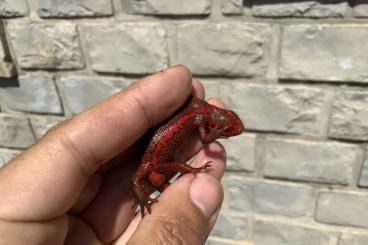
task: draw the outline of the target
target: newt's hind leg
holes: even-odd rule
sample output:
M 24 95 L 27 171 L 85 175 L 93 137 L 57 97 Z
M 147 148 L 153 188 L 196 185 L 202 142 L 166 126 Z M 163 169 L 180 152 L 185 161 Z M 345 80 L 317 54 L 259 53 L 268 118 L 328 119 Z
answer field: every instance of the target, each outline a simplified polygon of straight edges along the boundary
M 210 166 L 211 168 L 211 161 L 209 161 L 202 166 L 196 168 L 191 166 L 184 163 L 177 162 L 173 162 L 163 163 L 157 166 L 155 166 L 154 170 L 149 174 L 148 179 L 155 179 L 159 178 L 156 176 L 162 176 L 162 178 L 166 181 L 160 182 L 158 186 L 162 188 L 163 190 L 167 188 L 170 183 L 169 182 L 170 177 L 173 177 L 174 174 L 179 172 L 183 174 L 186 173 L 193 173 L 195 174 L 203 171 L 207 171 Z M 150 182 L 155 185 L 155 183 Z
M 135 199 L 135 203 L 133 204 L 133 208 L 138 204 L 140 207 L 142 218 L 144 217 L 144 212 L 145 208 L 147 209 L 148 213 L 151 213 L 151 206 L 154 202 L 158 202 L 158 200 L 151 198 L 150 195 L 154 190 L 158 190 L 160 189 L 156 187 L 158 186 L 153 185 L 146 179 L 149 174 L 150 174 L 152 170 L 151 163 L 145 163 L 147 164 L 140 165 L 136 173 L 133 177 L 132 180 L 133 192 Z
M 183 173 L 198 173 L 204 171 L 206 171 L 210 166 L 211 168 L 211 161 L 208 162 L 203 165 L 203 166 L 195 168 L 185 163 L 173 162 L 163 163 L 155 167 L 154 170 L 156 172 L 162 173 L 164 174 L 169 172 L 172 173 L 178 172 Z
M 155 199 L 150 197 L 150 195 L 154 190 L 158 190 L 160 189 L 152 185 L 147 181 L 146 180 L 142 180 L 138 182 L 133 182 L 133 193 L 135 197 L 135 201 L 132 207 L 133 208 L 135 208 L 137 204 L 138 205 L 139 205 L 141 213 L 142 219 L 144 216 L 144 212 L 145 208 L 147 209 L 148 213 L 151 213 L 151 205 L 156 202 L 158 202 L 159 201 Z

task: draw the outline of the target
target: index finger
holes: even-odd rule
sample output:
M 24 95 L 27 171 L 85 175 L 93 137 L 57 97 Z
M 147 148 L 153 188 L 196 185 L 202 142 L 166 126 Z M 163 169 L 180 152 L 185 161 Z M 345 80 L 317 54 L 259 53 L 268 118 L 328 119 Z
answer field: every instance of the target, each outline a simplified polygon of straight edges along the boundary
M 52 130 L 36 144 L 24 152 L 0 170 L 0 218 L 11 220 L 44 220 L 58 216 L 67 211 L 73 204 L 82 190 L 90 175 L 101 165 L 135 142 L 147 129 L 165 119 L 182 105 L 190 93 L 192 80 L 190 71 L 183 66 L 178 66 L 145 78 L 96 106 L 76 116 L 62 125 Z

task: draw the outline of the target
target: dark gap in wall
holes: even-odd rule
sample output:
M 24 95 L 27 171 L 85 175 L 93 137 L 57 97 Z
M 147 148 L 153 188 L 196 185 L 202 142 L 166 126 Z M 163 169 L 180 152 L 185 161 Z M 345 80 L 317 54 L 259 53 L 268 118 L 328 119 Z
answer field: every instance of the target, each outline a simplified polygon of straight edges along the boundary
M 348 0 L 348 4 L 350 7 L 354 7 L 356 4 L 356 0 Z M 361 0 L 360 2 L 360 3 L 364 1 Z M 366 1 L 367 2 L 368 4 L 368 1 Z
M 302 80 L 284 79 L 280 79 L 277 81 L 281 84 L 286 84 L 284 85 L 290 84 L 303 85 L 312 85 L 310 86 L 317 85 L 328 85 L 337 87 L 341 87 L 345 86 L 354 88 L 355 87 L 361 88 L 362 87 L 368 87 L 368 80 L 366 83 L 362 82 L 341 81 L 325 81 L 319 80 L 321 81 L 309 80 Z
M 20 85 L 18 80 L 15 76 L 14 78 L 0 78 L 0 88 L 13 87 L 19 87 Z
M 328 137 L 328 140 L 336 141 L 338 142 L 345 143 L 354 144 L 363 145 L 367 143 L 368 141 L 368 140 L 365 140 L 361 139 L 363 140 L 351 139 L 345 139 L 332 137 Z
M 253 1 L 251 0 L 243 0 L 243 6 L 247 8 L 251 8 L 252 4 L 253 6 Z
M 13 61 L 10 50 L 7 40 L 5 30 L 5 23 L 3 19 L 0 19 L 0 41 L 2 45 L 3 48 L 4 58 L 1 62 L 9 63 L 14 64 Z M 17 74 L 15 66 L 13 68 L 13 75 L 16 76 Z
M 257 3 L 253 3 L 253 5 L 260 5 L 279 4 L 296 3 L 305 2 L 309 2 L 312 0 L 281 0 L 277 1 L 273 0 L 256 0 L 258 1 L 252 1 Z M 346 0 L 316 0 L 314 1 L 323 4 L 336 4 L 340 3 L 347 2 Z M 349 2 L 353 0 L 348 1 Z
M 278 4 L 295 3 L 302 2 L 306 2 L 311 0 L 281 0 L 277 1 L 273 0 L 258 0 L 254 1 L 248 0 L 244 0 L 242 4 L 246 7 L 250 7 L 253 5 L 261 5 Z M 357 5 L 358 4 L 368 4 L 368 0 L 317 0 L 315 1 L 321 4 L 336 4 L 340 3 L 347 2 L 350 7 L 353 7 Z
M 7 62 L 11 62 L 12 64 L 12 60 L 9 47 L 6 38 L 5 29 L 5 25 L 4 21 L 0 19 L 0 40 L 3 47 L 4 54 L 5 56 L 5 61 Z

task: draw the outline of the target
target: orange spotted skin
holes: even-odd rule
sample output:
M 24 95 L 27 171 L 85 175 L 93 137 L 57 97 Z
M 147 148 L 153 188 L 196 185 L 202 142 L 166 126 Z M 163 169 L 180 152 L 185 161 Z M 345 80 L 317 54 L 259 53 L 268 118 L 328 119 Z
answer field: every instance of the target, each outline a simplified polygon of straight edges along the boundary
M 149 197 L 153 190 L 163 191 L 168 185 L 168 178 L 177 172 L 184 173 L 197 173 L 205 170 L 211 166 L 209 162 L 198 168 L 194 168 L 184 163 L 174 161 L 174 157 L 178 152 L 185 141 L 193 132 L 198 131 L 201 142 L 207 144 L 219 138 L 225 138 L 238 135 L 242 133 L 244 129 L 243 123 L 235 112 L 219 108 L 208 103 L 198 98 L 191 96 L 179 112 L 155 130 L 145 151 L 141 162 L 135 174 L 132 179 L 133 191 L 136 202 L 140 207 L 143 218 L 145 208 L 151 213 L 150 205 L 158 200 Z

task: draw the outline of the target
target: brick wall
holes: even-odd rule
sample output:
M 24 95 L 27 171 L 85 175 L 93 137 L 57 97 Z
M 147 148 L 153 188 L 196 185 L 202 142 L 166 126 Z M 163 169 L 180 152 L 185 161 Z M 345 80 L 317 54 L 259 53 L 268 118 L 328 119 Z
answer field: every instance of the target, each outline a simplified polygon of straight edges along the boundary
M 0 105 L 0 159 L 2 163 L 29 146 L 51 126 L 70 116 L 83 110 L 125 87 L 132 81 L 145 75 L 178 63 L 186 64 L 206 85 L 208 97 L 219 96 L 247 122 L 248 130 L 242 135 L 224 143 L 228 150 L 228 167 L 223 182 L 226 192 L 225 200 L 221 215 L 209 240 L 210 245 L 238 244 L 277 245 L 291 244 L 300 245 L 347 245 L 368 244 L 368 168 L 368 87 L 368 1 L 329 1 L 233 0 L 53 0 L 5 0 L 0 2 L 0 15 L 5 21 L 5 30 L 0 47 Z M 19 76 L 10 78 L 16 71 Z

